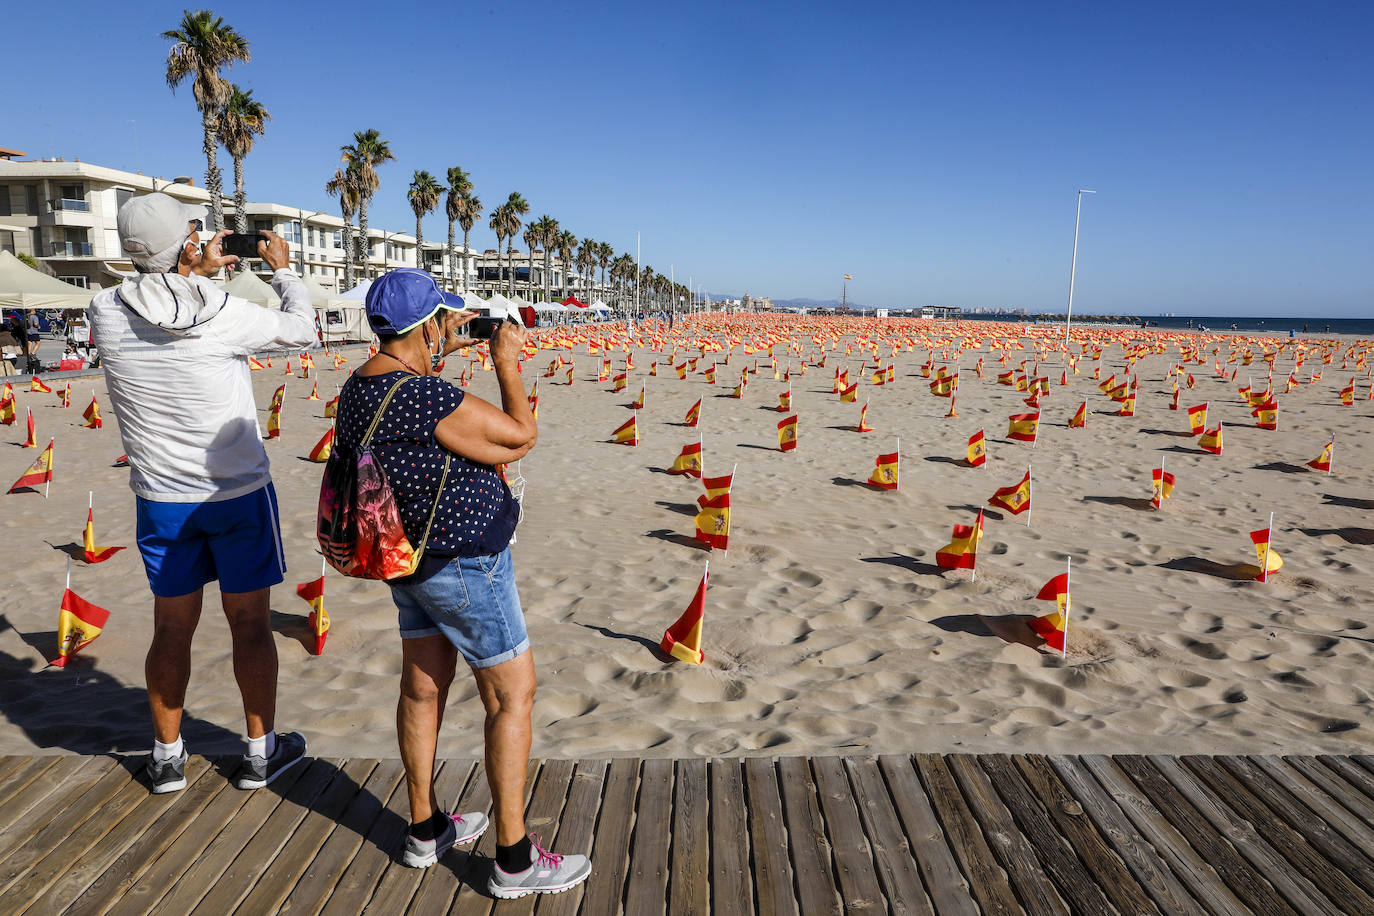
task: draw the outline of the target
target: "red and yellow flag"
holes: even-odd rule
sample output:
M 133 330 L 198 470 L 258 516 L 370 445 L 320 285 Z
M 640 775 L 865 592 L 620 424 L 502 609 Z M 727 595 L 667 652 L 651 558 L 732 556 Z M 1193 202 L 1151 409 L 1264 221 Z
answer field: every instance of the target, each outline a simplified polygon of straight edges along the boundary
M 1256 424 L 1258 428 L 1268 430 L 1277 430 L 1277 404 L 1274 399 L 1270 398 L 1253 408 L 1251 414 L 1258 419 Z
M 852 403 L 857 401 L 857 393 L 858 383 L 856 382 L 842 389 L 840 393 L 840 401 L 848 403 Z
M 63 407 L 70 407 L 71 386 L 71 382 L 69 381 L 64 388 L 59 396 L 60 400 L 60 405 Z
M 52 389 L 47 385 L 36 375 L 31 377 L 30 392 L 52 393 Z
M 710 478 L 702 477 L 703 486 L 706 491 L 704 495 L 697 498 L 698 507 L 704 507 L 708 501 L 722 495 L 730 493 L 733 474 Z
M 714 363 L 706 369 L 703 374 L 706 381 L 710 384 L 716 384 L 716 366 Z
M 674 368 L 680 380 L 685 380 L 687 371 L 687 362 L 676 365 Z
M 0 395 L 0 424 L 11 425 L 16 421 L 16 402 L 12 385 L 5 381 L 3 391 Z
M 936 557 L 938 566 L 947 569 L 975 569 L 977 550 L 982 536 L 984 525 L 984 512 L 980 509 L 974 526 L 955 524 L 951 543 L 937 552 Z
M 1115 414 L 1119 416 L 1133 417 L 1135 412 L 1135 405 L 1137 392 L 1137 388 L 1133 383 L 1125 396 L 1119 399 L 1122 407 Z
M 702 442 L 686 444 L 667 472 L 671 474 L 688 476 L 698 478 L 702 476 L 703 465 Z
M 84 557 L 87 564 L 93 564 L 103 562 L 125 547 L 115 546 L 105 547 L 96 545 L 94 540 L 93 507 L 89 507 L 88 512 L 88 519 L 83 534 Z
M 51 482 L 53 467 L 53 454 L 55 438 L 54 438 L 39 456 L 12 486 L 8 492 L 13 493 L 19 489 L 27 487 L 34 487 Z
M 631 403 L 631 409 L 637 410 L 644 408 L 646 395 L 646 384 L 641 384 L 641 391 L 635 400 Z
M 1009 418 L 1008 438 L 1019 441 L 1035 442 L 1038 434 L 1038 424 L 1041 412 L 1037 411 L 1033 413 L 1012 415 Z
M 1187 408 L 1187 413 L 1193 435 L 1200 436 L 1205 432 L 1208 409 L 1208 402 L 1202 404 Z
M 652 360 L 648 374 L 649 377 L 657 377 L 657 362 Z
M 323 414 L 324 418 L 333 418 L 337 416 L 337 411 L 339 399 L 338 394 L 333 398 L 326 402 Z
M 1250 537 L 1255 548 L 1260 571 L 1255 578 L 1259 581 L 1263 582 L 1267 581 L 1267 576 L 1281 568 L 1283 564 L 1282 559 L 1272 546 L 1271 539 L 1271 529 L 1267 528 L 1251 532 Z
M 692 427 L 697 427 L 703 399 L 699 399 L 689 409 L 684 419 L 687 426 Z
M 331 426 L 311 450 L 308 457 L 311 462 L 322 463 L 327 461 L 331 453 L 334 439 L 334 428 Z
M 957 375 L 938 377 L 929 383 L 930 389 L 932 394 L 938 397 L 951 397 L 956 383 Z
M 1068 573 L 1064 573 L 1052 578 L 1036 595 L 1037 599 L 1057 602 L 1057 610 L 1050 614 L 1034 618 L 1028 622 L 1031 630 L 1043 637 L 1050 647 L 1063 652 L 1065 648 L 1066 631 L 1071 608 Z
M 1010 486 L 998 489 L 988 501 L 989 505 L 1002 508 L 1014 515 L 1019 514 L 1030 507 L 1032 491 L 1031 474 L 1029 469 L 1018 483 Z
M 628 373 L 619 373 L 613 377 L 613 391 L 618 392 L 626 389 L 628 385 Z
M 636 415 L 613 431 L 612 438 L 613 442 L 625 444 L 633 446 L 637 446 L 638 442 L 637 427 L 637 415 Z
M 791 393 L 789 389 L 780 393 L 779 398 L 779 403 L 775 409 L 779 412 L 786 412 L 791 410 Z
M 1222 424 L 1219 422 L 1216 428 L 1212 430 L 1207 430 L 1203 432 L 1198 441 L 1199 447 L 1203 450 L 1217 455 L 1221 455 L 1223 450 L 1223 435 Z
M 966 460 L 970 466 L 976 467 L 984 465 L 986 461 L 986 446 L 984 432 L 979 430 L 968 438 Z
M 1086 424 L 1086 417 L 1088 413 L 1086 399 L 1081 404 L 1069 422 L 1069 428 L 1085 428 Z
M 49 663 L 56 667 L 65 667 L 69 659 L 99 636 L 108 621 L 109 611 L 92 604 L 67 588 L 64 592 L 59 614 L 58 639 L 58 657 Z
M 1164 471 L 1162 467 L 1153 469 L 1152 474 L 1152 494 L 1151 505 L 1156 509 L 1160 508 L 1164 500 L 1171 496 L 1174 488 L 1175 479 L 1174 474 Z
M 269 411 L 267 439 L 280 437 L 281 413 L 284 400 L 285 384 L 283 384 L 274 393 Z M 288 361 L 288 370 L 291 365 Z
M 250 370 L 253 371 L 263 370 L 267 368 L 261 361 L 254 357 L 250 356 L 248 360 Z
M 96 396 L 93 394 L 91 402 L 83 412 L 83 417 L 85 421 L 82 425 L 85 428 L 90 428 L 97 429 L 103 427 L 103 421 Z
M 728 549 L 728 540 L 730 520 L 730 495 L 728 490 L 720 495 L 701 501 L 701 510 L 695 518 L 696 538 L 710 548 L 724 550 Z
M 705 658 L 701 648 L 704 613 L 704 603 L 708 587 L 709 565 L 704 572 L 693 598 L 688 607 L 676 622 L 666 630 L 660 646 L 664 652 L 681 661 L 699 666 Z
M 1324 447 L 1320 455 L 1312 461 L 1308 462 L 1308 466 L 1316 470 L 1322 471 L 1329 474 L 1331 471 L 1332 458 L 1334 446 L 1334 434 Z
M 866 401 L 864 405 L 861 407 L 860 416 L 858 424 L 855 428 L 856 432 L 864 433 L 875 430 L 866 424 L 866 417 L 870 403 Z
M 312 388 L 311 393 L 308 397 L 307 400 L 317 401 L 322 399 L 318 396 L 317 389 L 318 382 L 316 380 L 312 382 Z
M 871 473 L 867 483 L 874 487 L 887 490 L 899 490 L 899 452 L 891 453 L 878 455 L 875 462 L 875 468 Z
M 798 416 L 794 415 L 781 420 L 777 425 L 777 432 L 780 451 L 785 451 L 795 450 L 797 446 L 797 434 Z
M 1348 384 L 1340 392 L 1340 399 L 1343 406 L 1353 406 L 1355 387 L 1355 378 L 1352 376 Z
M 330 618 L 325 608 L 324 597 L 324 577 L 322 576 L 315 580 L 297 586 L 297 594 L 313 607 L 309 617 L 309 623 L 315 635 L 315 655 L 321 655 L 330 629 Z

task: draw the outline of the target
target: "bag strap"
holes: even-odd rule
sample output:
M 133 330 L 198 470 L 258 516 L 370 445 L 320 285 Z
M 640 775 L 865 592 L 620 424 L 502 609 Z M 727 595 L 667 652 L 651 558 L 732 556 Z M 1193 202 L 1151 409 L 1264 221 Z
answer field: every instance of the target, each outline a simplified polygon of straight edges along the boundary
M 383 414 L 390 401 L 400 386 L 414 376 L 405 374 L 391 386 L 381 403 L 373 419 L 359 445 L 359 449 L 366 448 L 373 436 Z

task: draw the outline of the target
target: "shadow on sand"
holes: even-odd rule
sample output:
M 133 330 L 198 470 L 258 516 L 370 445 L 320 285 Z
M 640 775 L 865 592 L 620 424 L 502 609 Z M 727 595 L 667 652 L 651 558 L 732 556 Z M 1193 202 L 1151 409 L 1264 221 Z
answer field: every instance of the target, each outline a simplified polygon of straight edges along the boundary
M 881 557 L 866 557 L 860 558 L 862 562 L 890 565 L 898 567 L 919 575 L 932 575 L 941 578 L 946 570 L 936 565 L 922 562 L 914 558 L 901 555 L 892 555 Z
M 1234 581 L 1254 581 L 1260 572 L 1258 564 L 1242 563 L 1224 564 L 1194 556 L 1188 556 L 1175 559 L 1162 564 L 1158 564 L 1159 568 L 1200 573 L 1218 578 Z
M 667 529 L 657 529 L 652 531 L 646 532 L 646 536 L 651 537 L 681 546 L 689 547 L 699 550 L 710 552 L 711 548 L 692 537 Z
M 1031 615 L 1018 614 L 1004 615 L 961 614 L 942 617 L 931 621 L 933 626 L 950 633 L 962 633 L 983 637 L 995 637 L 1007 643 L 1020 644 L 1038 650 L 1046 647 L 1046 641 L 1029 628 L 1029 621 L 1035 618 Z
M 1140 498 L 1117 496 L 1083 496 L 1082 502 L 1091 502 L 1124 507 L 1139 511 L 1153 509 L 1151 500 Z

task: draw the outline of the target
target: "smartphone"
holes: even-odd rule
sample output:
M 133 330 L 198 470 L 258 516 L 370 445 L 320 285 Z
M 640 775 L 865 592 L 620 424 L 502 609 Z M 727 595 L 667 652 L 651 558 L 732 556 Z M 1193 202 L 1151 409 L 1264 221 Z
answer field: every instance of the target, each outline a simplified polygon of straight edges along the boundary
M 504 319 L 496 317 L 478 315 L 466 324 L 459 332 L 471 338 L 478 340 L 490 340 Z
M 241 235 L 236 233 L 224 237 L 221 242 L 221 250 L 224 255 L 232 255 L 241 258 L 260 258 L 258 247 L 259 242 L 265 240 L 265 237 L 255 232 Z

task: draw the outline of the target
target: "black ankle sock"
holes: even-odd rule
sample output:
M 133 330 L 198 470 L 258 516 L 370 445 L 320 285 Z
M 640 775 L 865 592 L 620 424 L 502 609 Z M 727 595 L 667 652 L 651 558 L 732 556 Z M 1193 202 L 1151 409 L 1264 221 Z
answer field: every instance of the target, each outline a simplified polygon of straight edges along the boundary
M 504 871 L 508 873 L 520 872 L 530 868 L 531 843 L 528 837 L 523 837 L 518 843 L 510 846 L 503 846 L 499 844 L 496 847 L 496 863 Z
M 447 819 L 443 812 L 436 811 L 431 818 L 419 823 L 410 823 L 410 834 L 420 841 L 432 841 L 445 830 Z

